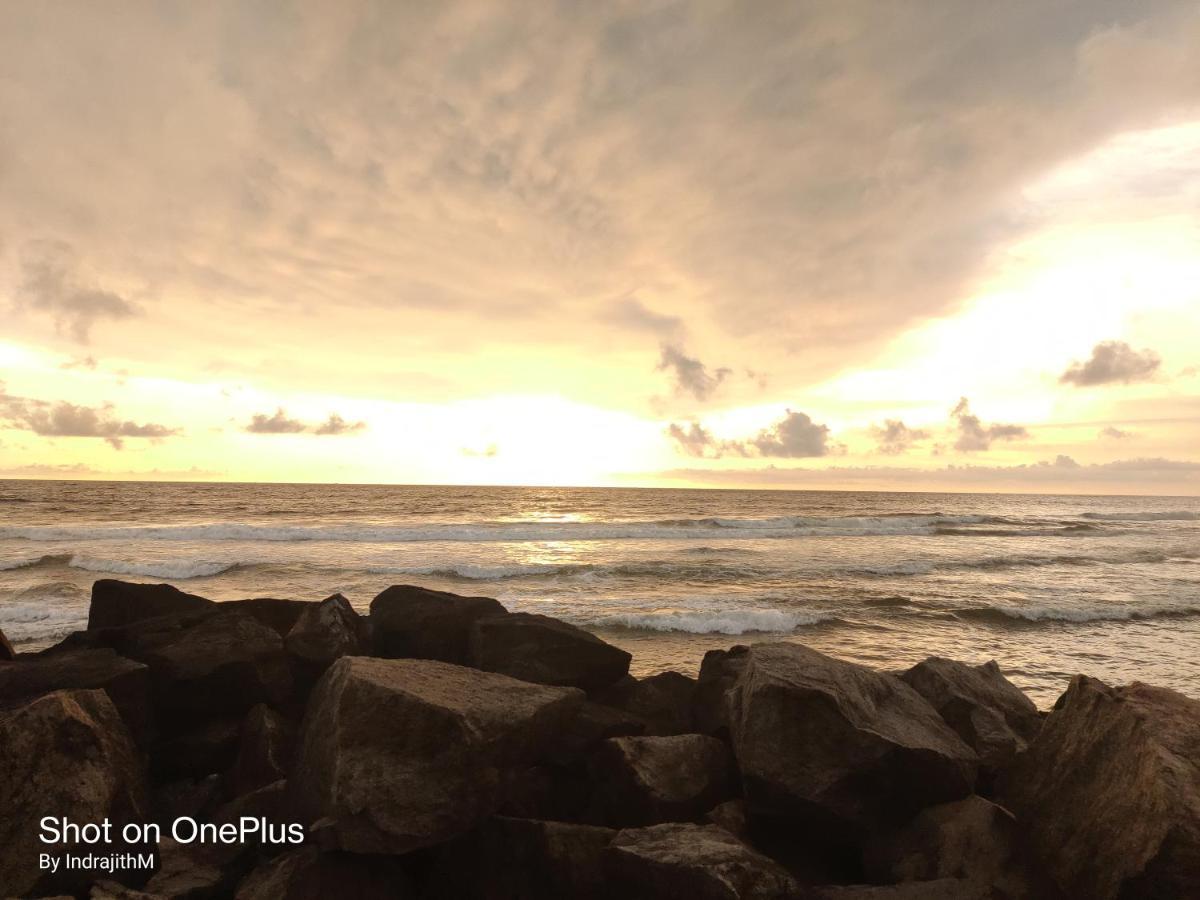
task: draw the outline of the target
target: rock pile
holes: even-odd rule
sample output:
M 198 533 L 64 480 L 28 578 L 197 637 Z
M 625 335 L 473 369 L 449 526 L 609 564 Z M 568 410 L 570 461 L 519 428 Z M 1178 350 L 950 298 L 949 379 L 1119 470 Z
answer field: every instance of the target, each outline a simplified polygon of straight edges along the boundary
M 708 653 L 697 679 L 673 671 L 635 680 L 627 653 L 572 625 L 542 616 L 508 613 L 497 601 L 395 585 L 377 596 L 363 617 L 339 594 L 318 603 L 268 599 L 216 603 L 169 587 L 104 580 L 95 584 L 88 629 L 39 654 L 13 654 L 0 643 L 0 896 L 273 900 L 343 896 L 370 898 L 720 898 L 1114 899 L 1200 897 L 1200 702 L 1140 683 L 1116 689 L 1080 675 L 1046 717 L 990 663 L 976 667 L 934 657 L 897 676 L 834 659 L 794 643 L 768 643 Z M 165 835 L 155 846 L 40 844 L 40 822 L 48 816 L 75 822 L 158 823 Z M 45 852 L 149 853 L 151 867 L 45 871 L 38 858 Z M 196 829 L 230 829 L 236 840 L 195 840 L 171 828 L 181 821 Z

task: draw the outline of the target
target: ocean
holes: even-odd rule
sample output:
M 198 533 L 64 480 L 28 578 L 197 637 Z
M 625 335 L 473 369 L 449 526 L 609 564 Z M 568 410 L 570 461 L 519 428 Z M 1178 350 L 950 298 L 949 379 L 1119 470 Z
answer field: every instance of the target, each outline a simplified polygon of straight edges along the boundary
M 91 582 L 102 577 L 165 582 L 220 601 L 261 595 L 316 600 L 338 591 L 364 612 L 380 590 L 396 582 L 498 598 L 509 610 L 545 613 L 582 626 L 633 652 L 635 675 L 673 668 L 693 675 L 707 649 L 767 640 L 799 641 L 821 651 L 879 668 L 898 670 L 935 653 L 975 664 L 991 658 L 1042 707 L 1050 706 L 1078 671 L 1118 684 L 1140 679 L 1200 697 L 1200 498 L 1110 497 L 854 492 L 0 481 L 0 625 L 19 651 L 41 648 L 85 625 Z

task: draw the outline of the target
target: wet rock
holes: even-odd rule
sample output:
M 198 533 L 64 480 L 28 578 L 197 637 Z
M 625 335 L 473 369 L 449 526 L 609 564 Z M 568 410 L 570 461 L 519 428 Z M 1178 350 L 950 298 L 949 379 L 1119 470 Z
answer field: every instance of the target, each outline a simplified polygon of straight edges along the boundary
M 292 725 L 281 715 L 264 704 L 259 704 L 249 711 L 241 725 L 236 758 L 229 774 L 229 788 L 235 797 L 286 777 L 290 764 L 295 741 Z
M 343 595 L 335 594 L 318 604 L 310 604 L 287 633 L 284 646 L 290 655 L 319 674 L 335 660 L 343 656 L 364 655 L 369 651 L 365 623 Z
M 314 690 L 302 728 L 297 757 L 291 780 L 299 810 L 331 847 L 363 853 L 400 853 L 455 837 L 491 814 L 502 802 L 506 781 L 554 745 L 562 729 L 572 720 L 584 698 L 579 691 L 530 684 L 499 675 L 430 660 L 386 660 L 364 657 L 344 657 L 333 664 Z
M 1100 900 L 1194 896 L 1200 880 L 1200 702 L 1175 692 L 1138 683 L 1117 689 L 1083 675 L 1075 677 L 1034 741 L 1005 774 L 1000 785 L 1002 800 L 1018 817 L 1029 840 L 1057 883 L 1070 896 Z
M 695 691 L 693 695 L 692 719 L 698 732 L 706 734 L 727 734 L 729 728 L 728 705 L 728 692 L 736 683 L 739 675 L 746 662 L 749 648 L 743 645 L 737 645 L 727 650 L 711 650 L 706 652 L 703 658 Z
M 728 698 L 730 730 L 751 813 L 808 818 L 832 828 L 845 828 L 848 839 L 890 823 L 902 823 L 922 808 L 970 794 L 978 764 L 976 756 L 917 692 L 897 678 L 820 654 L 796 643 L 757 644 L 745 653 L 737 681 Z
M 100 579 L 93 583 L 87 630 L 125 626 L 135 622 L 170 614 L 206 611 L 215 606 L 211 600 L 183 592 L 168 584 L 150 584 L 132 583 L 109 579 Z
M 675 671 L 667 671 L 641 679 L 629 678 L 618 682 L 596 698 L 601 702 L 624 710 L 638 717 L 646 723 L 646 734 L 651 736 L 693 733 L 695 729 L 692 712 L 698 681 Z
M 643 828 L 622 830 L 605 852 L 605 868 L 611 895 L 634 900 L 674 897 L 698 900 L 790 900 L 803 896 L 799 887 L 785 870 L 718 827 L 689 824 L 665 824 Z
M 665 822 L 698 820 L 716 804 L 731 797 L 734 783 L 731 753 L 723 742 L 710 736 L 690 735 L 612 738 L 603 742 L 593 758 L 592 772 L 605 823 L 619 827 L 656 824 Z
M 41 839 L 43 817 L 66 818 L 75 823 L 99 823 L 107 819 L 113 823 L 113 836 L 119 839 L 121 826 L 132 821 L 144 822 L 148 807 L 143 773 L 127 728 L 106 694 L 98 690 L 75 690 L 50 693 L 18 709 L 0 713 L 0 867 L 0 883 L 9 895 L 22 896 L 74 889 L 92 880 L 87 873 L 61 869 L 56 876 L 39 870 L 39 853 L 49 851 Z M 87 846 L 88 852 L 104 853 L 127 850 L 123 845 L 101 843 Z M 72 841 L 52 845 L 56 853 L 78 852 L 79 845 Z
M 471 638 L 472 664 L 481 669 L 536 683 L 575 687 L 590 691 L 602 689 L 626 675 L 631 658 L 630 654 L 577 627 L 550 617 L 523 613 L 517 613 L 478 619 L 474 624 Z
M 505 614 L 505 609 L 497 600 L 484 597 L 466 597 L 409 585 L 396 585 L 386 589 L 371 602 L 370 619 L 376 654 L 388 658 L 412 658 L 431 659 L 463 665 L 470 665 L 470 635 L 473 624 L 480 618 Z
M 984 766 L 995 771 L 1008 764 L 1037 734 L 1041 726 L 1041 716 L 1032 701 L 1004 677 L 994 660 L 974 667 L 948 659 L 930 657 L 899 676 L 926 699 L 958 735 L 978 753 Z
M 0 662 L 5 661 L 13 661 L 16 657 L 15 650 L 4 632 L 0 629 Z
M 417 896 L 399 862 L 390 857 L 370 856 L 338 852 L 321 852 L 317 847 L 306 847 L 283 854 L 255 869 L 237 887 L 236 900 L 325 900 L 336 896 L 366 900 L 400 900 Z

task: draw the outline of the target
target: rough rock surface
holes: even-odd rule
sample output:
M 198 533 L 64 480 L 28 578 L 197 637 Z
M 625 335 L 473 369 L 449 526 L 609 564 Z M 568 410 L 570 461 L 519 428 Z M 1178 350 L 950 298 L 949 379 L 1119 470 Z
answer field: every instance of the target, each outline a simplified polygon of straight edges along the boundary
M 124 626 L 147 619 L 170 614 L 210 610 L 215 604 L 211 600 L 183 592 L 168 584 L 139 584 L 110 579 L 100 579 L 93 584 L 87 630 Z
M 285 646 L 288 653 L 302 662 L 322 670 L 339 657 L 365 654 L 369 650 L 365 623 L 342 594 L 335 594 L 318 604 L 310 604 L 286 634 Z
M 750 811 L 763 814 L 809 816 L 855 833 L 906 820 L 923 807 L 963 797 L 972 792 L 978 759 L 918 693 L 897 678 L 829 657 L 795 643 L 758 644 L 746 652 L 738 679 L 728 698 L 731 734 Z
M 317 847 L 304 847 L 278 856 L 251 872 L 237 887 L 236 900 L 324 900 L 328 898 L 341 897 L 365 900 L 399 900 L 416 895 L 396 860 L 388 857 L 369 856 L 337 852 L 321 852 Z
M 693 696 L 692 719 L 698 732 L 708 734 L 726 733 L 729 727 L 728 704 L 728 692 L 736 683 L 739 675 L 746 662 L 749 648 L 743 645 L 736 645 L 727 650 L 711 650 L 706 652 L 702 661 L 696 689 Z
M 90 880 L 82 873 L 61 870 L 57 879 L 38 870 L 39 854 L 47 849 L 40 840 L 42 817 L 66 818 L 77 823 L 96 823 L 111 819 L 116 837 L 122 824 L 132 821 L 143 821 L 148 810 L 143 772 L 124 723 L 104 691 L 78 690 L 50 693 L 21 708 L 0 714 L 0 849 L 0 883 L 8 895 L 21 896 L 53 888 L 61 890 Z M 75 851 L 75 844 L 57 845 L 60 852 Z M 104 843 L 88 847 L 90 852 L 105 852 Z
M 1021 820 L 1022 827 L 1057 883 L 1068 895 L 1096 899 L 1194 897 L 1200 884 L 1200 702 L 1175 692 L 1138 683 L 1116 689 L 1088 676 L 1076 676 L 1026 753 L 1022 754 L 1000 783 L 1003 800 Z
M 314 690 L 302 728 L 297 758 L 291 782 L 300 811 L 338 848 L 359 852 L 403 852 L 447 839 L 467 830 L 499 807 L 504 783 L 515 769 L 526 766 L 553 745 L 584 699 L 580 691 L 529 684 L 499 675 L 430 660 L 387 660 L 346 656 L 332 666 Z
M 926 699 L 958 735 L 978 753 L 984 765 L 996 769 L 1004 766 L 1036 736 L 1041 726 L 1041 716 L 1031 700 L 1003 676 L 997 663 L 993 660 L 975 667 L 944 658 L 930 657 L 899 676 Z
M 474 624 L 471 639 L 471 663 L 478 668 L 536 683 L 576 687 L 590 691 L 600 690 L 628 674 L 630 654 L 573 625 L 546 616 L 518 613 L 478 619 Z
M 799 887 L 785 870 L 717 826 L 688 824 L 665 824 L 620 831 L 605 852 L 605 865 L 611 895 L 632 900 L 656 900 L 669 897 L 691 900 L 792 900 L 803 896 Z
M 472 625 L 481 617 L 505 614 L 505 609 L 497 600 L 484 597 L 466 597 L 409 585 L 395 585 L 386 589 L 373 600 L 370 607 L 370 620 L 377 655 L 389 658 L 412 658 L 433 659 L 463 665 L 470 665 L 470 637 Z
M 629 678 L 618 682 L 596 698 L 601 702 L 624 710 L 642 719 L 646 724 L 645 734 L 650 735 L 675 735 L 695 732 L 692 710 L 697 688 L 697 680 L 675 671 L 666 671 L 641 679 Z
M 596 791 L 606 824 L 622 827 L 697 820 L 718 803 L 731 797 L 734 783 L 732 757 L 724 742 L 710 736 L 690 735 L 612 738 L 603 742 L 593 758 L 592 768 Z

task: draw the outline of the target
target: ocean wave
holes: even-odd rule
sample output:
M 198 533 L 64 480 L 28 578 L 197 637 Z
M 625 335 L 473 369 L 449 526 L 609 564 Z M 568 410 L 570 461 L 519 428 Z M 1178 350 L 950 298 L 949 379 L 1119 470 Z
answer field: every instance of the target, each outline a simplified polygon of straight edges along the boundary
M 1181 510 L 1175 511 L 1140 511 L 1101 513 L 1093 512 L 1084 513 L 1080 516 L 1086 519 L 1104 521 L 1130 522 L 1171 521 L 1200 521 L 1200 512 Z
M 69 567 L 90 572 L 183 580 L 218 575 L 240 567 L 238 563 L 199 560 L 190 559 L 132 562 L 92 557 L 84 555 L 72 555 L 66 563 Z
M 1043 556 L 1015 554 L 994 556 L 977 559 L 939 562 L 935 561 L 907 561 L 889 565 L 858 567 L 851 570 L 854 574 L 872 576 L 921 575 L 941 571 L 998 570 L 1029 567 L 1171 563 L 1190 562 L 1200 558 L 1200 553 L 1183 550 L 1163 551 L 1138 550 L 1127 553 L 1110 555 L 1060 554 Z
M 952 614 L 958 618 L 1003 625 L 1049 622 L 1079 623 L 1144 620 L 1163 618 L 1182 618 L 1200 616 L 1200 607 L 1192 606 L 1149 605 L 1141 606 L 1096 606 L 1062 607 L 1035 605 L 1019 607 L 978 607 L 953 610 Z
M 693 611 L 668 610 L 614 614 L 591 620 L 588 624 L 594 627 L 700 634 L 717 634 L 738 635 L 750 633 L 790 633 L 801 627 L 836 620 L 831 616 L 771 609 L 739 609 L 733 610 Z

